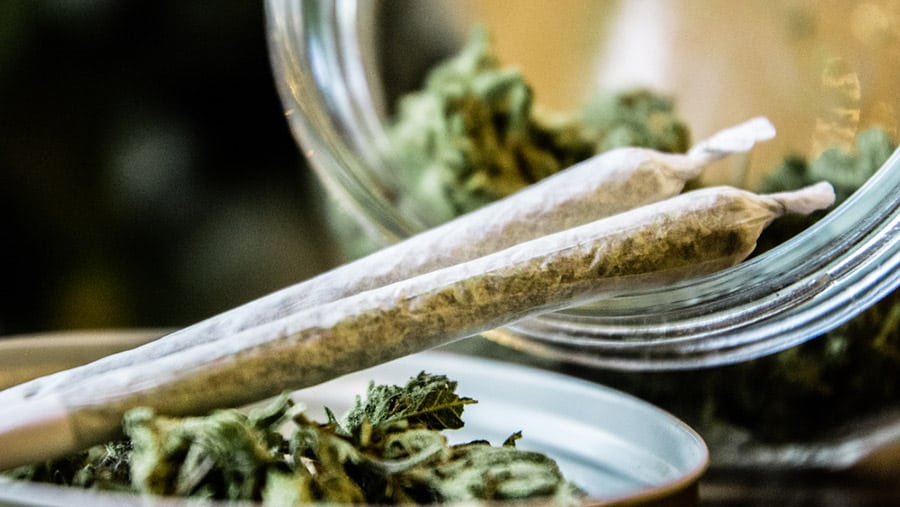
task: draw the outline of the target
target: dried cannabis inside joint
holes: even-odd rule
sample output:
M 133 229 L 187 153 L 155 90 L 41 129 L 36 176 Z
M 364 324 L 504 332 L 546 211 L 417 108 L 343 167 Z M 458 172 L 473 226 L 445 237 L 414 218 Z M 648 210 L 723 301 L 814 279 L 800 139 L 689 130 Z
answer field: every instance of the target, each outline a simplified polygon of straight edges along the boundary
M 311 422 L 285 394 L 266 406 L 252 411 L 220 410 L 203 417 L 173 418 L 154 414 L 151 409 L 141 408 L 128 412 L 123 423 L 127 439 L 94 448 L 70 458 L 14 470 L 9 474 L 15 478 L 102 489 L 116 489 L 140 493 L 217 499 L 262 501 L 268 505 L 289 505 L 311 502 L 344 503 L 430 503 L 481 500 L 504 500 L 549 497 L 561 503 L 575 503 L 584 493 L 563 478 L 555 462 L 546 456 L 514 447 L 521 434 L 515 433 L 500 447 L 480 441 L 450 446 L 442 431 L 461 428 L 463 408 L 476 401 L 456 394 L 456 383 L 441 375 L 422 373 L 400 386 L 370 384 L 364 399 L 359 397 L 351 410 L 340 420 L 328 409 L 326 423 Z

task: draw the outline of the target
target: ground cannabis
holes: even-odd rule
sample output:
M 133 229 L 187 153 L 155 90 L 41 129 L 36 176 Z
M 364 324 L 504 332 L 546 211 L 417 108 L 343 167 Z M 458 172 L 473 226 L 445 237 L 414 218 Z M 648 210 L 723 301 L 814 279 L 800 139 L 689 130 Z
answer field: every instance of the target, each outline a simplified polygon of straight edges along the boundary
M 328 411 L 327 422 L 312 422 L 286 394 L 259 409 L 248 411 L 220 410 L 203 417 L 176 418 L 157 415 L 150 408 L 137 408 L 127 413 L 124 422 L 127 439 L 92 448 L 77 456 L 11 471 L 11 477 L 73 486 L 130 491 L 137 493 L 212 499 L 262 501 L 264 505 L 296 505 L 308 502 L 370 504 L 433 503 L 487 500 L 517 500 L 548 497 L 561 504 L 574 504 L 585 493 L 564 479 L 555 462 L 547 456 L 516 448 L 517 432 L 498 447 L 483 441 L 449 445 L 443 431 L 461 428 L 463 408 L 477 401 L 456 394 L 456 383 L 446 377 L 422 372 L 402 386 L 370 384 L 366 393 L 341 420 Z
M 106 490 L 130 490 L 129 480 L 130 476 L 129 458 L 131 451 L 130 441 L 115 440 L 106 444 L 94 446 L 87 450 L 70 456 L 49 462 L 26 466 L 11 470 L 3 475 L 16 479 L 57 484 L 68 486 Z

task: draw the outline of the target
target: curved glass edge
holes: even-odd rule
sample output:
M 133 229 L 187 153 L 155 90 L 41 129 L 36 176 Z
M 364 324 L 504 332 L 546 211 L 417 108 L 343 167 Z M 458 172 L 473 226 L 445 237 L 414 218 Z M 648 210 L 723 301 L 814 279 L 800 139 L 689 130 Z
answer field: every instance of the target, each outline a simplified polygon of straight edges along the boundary
M 359 43 L 355 36 L 358 13 L 355 2 L 336 0 L 317 1 L 287 0 L 266 0 L 265 7 L 269 53 L 276 83 L 289 125 L 312 169 L 338 205 L 360 220 L 360 224 L 370 235 L 386 244 L 412 234 L 422 227 L 393 212 L 390 202 L 383 197 L 390 191 L 370 176 L 370 161 L 359 159 L 359 145 L 374 136 L 358 118 L 373 118 L 360 111 L 371 111 L 372 103 L 360 104 L 359 96 L 369 96 L 358 60 L 348 59 L 347 54 L 358 54 Z
M 530 348 L 541 355 L 588 365 L 624 369 L 674 369 L 714 366 L 751 359 L 790 348 L 822 334 L 851 319 L 900 286 L 900 258 L 900 150 L 852 198 L 801 235 L 758 258 L 715 275 L 688 281 L 671 290 L 661 288 L 652 293 L 628 297 L 628 315 L 555 314 L 530 319 L 509 327 L 510 332 L 498 337 L 507 344 L 519 348 Z M 521 340 L 539 341 L 541 346 L 529 345 Z
M 503 344 L 543 356 L 596 367 L 636 370 L 695 368 L 744 361 L 789 348 L 829 331 L 863 311 L 900 284 L 900 276 L 893 274 L 900 258 L 897 236 L 900 198 L 900 153 L 895 153 L 876 175 L 848 201 L 796 238 L 762 255 L 723 272 L 669 286 L 608 299 L 589 306 L 536 317 L 485 335 Z M 368 167 L 382 162 L 360 158 L 378 144 L 382 133 L 359 58 L 359 3 L 351 0 L 266 0 L 273 66 L 289 123 L 317 175 L 340 204 L 351 211 L 366 229 L 388 244 L 423 229 L 416 221 L 399 215 L 387 197 L 390 191 L 372 179 Z

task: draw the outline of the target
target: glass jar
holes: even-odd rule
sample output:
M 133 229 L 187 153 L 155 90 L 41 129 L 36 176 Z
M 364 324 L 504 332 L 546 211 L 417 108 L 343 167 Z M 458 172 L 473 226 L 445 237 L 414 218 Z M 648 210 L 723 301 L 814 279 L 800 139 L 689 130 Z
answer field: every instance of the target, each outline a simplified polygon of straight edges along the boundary
M 484 23 L 495 37 L 501 61 L 519 64 L 525 76 L 534 82 L 536 101 L 560 108 L 570 107 L 599 88 L 644 85 L 673 96 L 696 138 L 757 115 L 768 116 L 779 130 L 777 139 L 753 149 L 753 167 L 770 167 L 790 150 L 811 156 L 873 124 L 897 134 L 900 95 L 896 91 L 900 69 L 900 16 L 890 2 L 792 1 L 778 3 L 701 0 L 633 2 L 550 2 L 463 1 L 453 2 L 318 0 L 267 0 L 271 58 L 288 120 L 309 162 L 332 197 L 375 240 L 385 245 L 431 226 L 428 203 L 406 200 L 401 208 L 396 197 L 410 193 L 381 151 L 393 99 L 418 86 L 426 68 L 459 48 L 473 19 Z M 685 369 L 741 362 L 791 348 L 848 321 L 892 291 L 900 281 L 900 156 L 896 152 L 859 191 L 813 226 L 786 243 L 725 271 L 672 285 L 610 298 L 589 306 L 539 316 L 487 334 L 492 340 L 530 353 L 580 365 L 625 370 Z M 746 170 L 748 159 L 738 158 L 708 173 L 710 181 L 740 184 L 761 177 Z
M 898 5 L 890 1 L 790 0 L 773 5 L 766 1 L 691 0 L 516 2 L 501 0 L 422 1 L 266 0 L 271 56 L 290 127 L 331 197 L 375 243 L 388 244 L 434 225 L 428 202 L 419 202 L 380 150 L 396 98 L 420 87 L 423 75 L 434 63 L 460 49 L 473 21 L 484 22 L 492 32 L 501 62 L 517 65 L 534 88 L 536 101 L 558 110 L 578 107 L 596 91 L 638 84 L 672 95 L 697 140 L 753 116 L 767 115 L 779 130 L 775 139 L 755 147 L 750 157 L 734 157 L 705 171 L 706 182 L 751 186 L 788 153 L 814 158 L 828 145 L 848 146 L 853 135 L 875 125 L 898 137 L 900 40 Z M 871 350 L 832 367 L 816 369 L 821 360 L 842 352 L 861 322 L 878 318 L 887 327 L 900 317 L 897 288 L 899 156 L 896 152 L 860 190 L 811 228 L 786 243 L 723 272 L 669 286 L 606 299 L 590 306 L 544 315 L 485 335 L 499 345 L 475 339 L 475 353 L 546 366 L 626 390 L 668 410 L 698 429 L 710 446 L 712 470 L 855 469 L 874 466 L 879 474 L 900 469 L 900 373 L 900 356 L 873 359 Z

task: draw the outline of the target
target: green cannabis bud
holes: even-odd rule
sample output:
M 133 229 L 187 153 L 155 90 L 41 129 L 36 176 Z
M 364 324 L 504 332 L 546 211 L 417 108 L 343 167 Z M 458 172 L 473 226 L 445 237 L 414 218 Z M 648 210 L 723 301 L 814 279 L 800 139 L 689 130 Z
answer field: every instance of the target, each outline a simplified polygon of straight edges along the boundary
M 468 42 L 460 52 L 432 69 L 422 89 L 402 97 L 388 130 L 387 152 L 395 160 L 400 179 L 410 185 L 407 191 L 426 204 L 438 223 L 481 207 L 599 153 L 618 147 L 637 146 L 677 153 L 687 150 L 689 142 L 688 128 L 675 116 L 672 99 L 640 89 L 601 97 L 585 106 L 584 111 L 573 114 L 540 114 L 534 109 L 534 91 L 517 69 L 502 66 L 492 49 L 487 30 L 479 27 L 472 31 Z
M 358 397 L 352 409 L 340 420 L 327 408 L 328 421 L 321 423 L 308 419 L 285 394 L 268 405 L 248 412 L 233 409 L 219 410 L 203 417 L 167 417 L 144 407 L 127 412 L 123 425 L 127 438 L 62 460 L 17 469 L 9 473 L 14 478 L 101 489 L 112 489 L 148 494 L 210 499 L 262 501 L 264 505 L 291 505 L 310 502 L 368 504 L 435 503 L 481 500 L 518 500 L 545 496 L 571 505 L 585 494 L 563 478 L 555 462 L 542 454 L 516 449 L 515 442 L 521 435 L 516 432 L 499 447 L 480 441 L 450 446 L 442 431 L 461 428 L 463 408 L 477 401 L 456 394 L 457 383 L 446 377 L 422 372 L 402 386 L 370 384 L 364 398 Z

